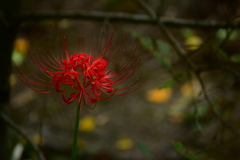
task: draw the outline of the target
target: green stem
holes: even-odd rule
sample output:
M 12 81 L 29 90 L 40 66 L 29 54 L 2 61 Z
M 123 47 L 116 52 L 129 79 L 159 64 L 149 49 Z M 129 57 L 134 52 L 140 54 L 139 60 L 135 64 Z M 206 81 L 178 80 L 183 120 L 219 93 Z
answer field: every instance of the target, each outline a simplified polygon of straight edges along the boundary
M 72 156 L 71 160 L 76 160 L 77 147 L 78 133 L 78 129 L 79 125 L 80 113 L 79 115 L 80 111 L 80 108 L 82 107 L 78 106 L 77 109 L 75 121 L 74 136 L 72 150 Z

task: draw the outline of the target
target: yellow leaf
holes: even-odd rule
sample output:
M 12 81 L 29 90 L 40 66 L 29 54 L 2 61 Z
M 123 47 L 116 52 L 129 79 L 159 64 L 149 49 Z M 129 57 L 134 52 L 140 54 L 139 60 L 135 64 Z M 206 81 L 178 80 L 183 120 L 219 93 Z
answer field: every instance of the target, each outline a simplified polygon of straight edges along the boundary
M 86 145 L 84 140 L 79 138 L 77 140 L 77 146 L 81 148 L 82 148 Z
M 172 94 L 172 89 L 170 88 L 164 88 L 160 89 L 156 89 L 150 90 L 147 94 L 147 99 L 149 102 L 156 103 L 166 103 L 170 98 Z
M 27 39 L 23 38 L 17 38 L 14 43 L 14 50 L 15 50 L 24 54 L 28 52 L 29 46 L 29 41 Z
M 192 80 L 188 82 L 187 82 L 184 84 L 182 86 L 180 90 L 181 94 L 185 97 L 194 98 L 192 97 L 197 97 L 199 95 L 201 88 L 199 85 L 199 84 L 196 80 Z
M 117 149 L 122 150 L 127 150 L 132 148 L 133 146 L 133 141 L 132 140 L 128 138 L 123 138 L 125 139 L 121 139 L 117 141 L 115 145 Z
M 196 36 L 192 36 L 190 37 L 185 40 L 185 44 L 187 45 L 187 49 L 190 50 L 194 50 L 199 48 L 199 47 L 202 43 L 202 39 L 200 37 Z
M 41 145 L 39 144 L 42 143 L 42 137 L 38 134 L 36 134 L 32 136 L 32 138 L 33 142 L 37 145 Z
M 184 115 L 185 117 L 184 113 L 181 113 L 177 114 L 173 114 L 169 115 L 169 118 L 172 123 L 181 123 L 184 119 Z
M 187 109 L 189 105 L 189 103 L 192 103 L 193 99 L 193 98 L 198 96 L 201 90 L 201 88 L 196 80 L 191 80 L 182 85 L 180 91 L 182 95 L 182 96 L 179 97 L 174 103 L 169 106 L 169 117 L 171 121 L 171 122 L 176 123 L 181 123 L 184 119 L 186 112 Z
M 187 83 L 185 83 L 181 88 L 180 90 L 182 95 L 185 97 L 187 97 L 191 96 L 191 95 L 193 92 L 193 86 L 192 88 L 191 84 Z
M 9 80 L 10 86 L 14 86 L 15 85 L 17 81 L 16 76 L 13 72 L 12 74 L 10 74 Z
M 79 125 L 79 130 L 81 131 L 88 132 L 92 132 L 95 128 L 96 124 L 95 122 L 95 118 L 92 116 L 86 116 L 80 120 Z

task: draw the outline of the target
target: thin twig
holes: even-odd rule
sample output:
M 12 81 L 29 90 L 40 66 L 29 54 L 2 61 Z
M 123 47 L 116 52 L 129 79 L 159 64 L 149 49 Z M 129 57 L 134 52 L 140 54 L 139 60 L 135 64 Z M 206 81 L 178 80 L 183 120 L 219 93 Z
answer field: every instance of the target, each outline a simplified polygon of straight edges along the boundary
M 240 73 L 232 68 L 226 65 L 219 64 L 217 65 L 206 65 L 200 66 L 198 67 L 198 71 L 197 71 L 199 74 L 205 71 L 214 70 L 222 70 L 232 74 L 233 75 L 239 78 L 240 78 Z
M 186 51 L 183 48 L 179 43 L 169 31 L 162 22 L 161 18 L 160 16 L 158 23 L 159 28 L 162 33 L 169 42 L 173 47 L 180 58 L 185 61 L 187 65 L 192 71 L 195 75 L 202 89 L 203 93 L 203 95 L 206 101 L 215 115 L 220 121 L 224 126 L 239 136 L 240 134 L 240 132 L 227 123 L 222 117 L 218 110 L 217 110 L 212 102 L 209 97 L 207 93 L 205 85 L 198 69 L 192 61 L 187 55 Z M 145 6 L 148 4 L 140 3 L 142 6 L 143 4 L 146 5 L 141 7 L 144 8 L 148 8 L 146 10 L 148 13 L 149 7 Z M 151 16 L 152 12 L 148 14 Z
M 39 149 L 31 140 L 25 133 L 23 133 L 19 126 L 16 126 L 18 125 L 14 123 L 9 117 L 2 113 L 0 113 L 0 117 L 16 132 L 24 138 L 30 145 L 35 152 L 39 160 L 45 160 L 45 159 L 42 153 Z
M 233 132 L 237 135 L 240 136 L 240 132 L 236 129 L 234 128 L 225 121 L 222 117 L 220 113 L 216 108 L 210 99 L 207 93 L 205 85 L 202 78 L 201 79 L 200 73 L 199 75 L 196 71 L 195 73 L 196 77 L 198 80 L 202 89 L 204 97 L 210 107 L 215 115 L 220 121 L 223 125 L 224 126 L 228 129 Z
M 102 21 L 108 18 L 110 22 L 115 22 L 136 23 L 153 24 L 157 24 L 158 19 L 154 16 L 155 17 L 149 17 L 148 15 L 140 14 L 136 14 L 122 13 L 120 12 L 116 13 L 111 12 L 89 11 L 79 11 L 75 12 L 71 11 L 66 12 L 42 11 L 41 12 L 33 13 L 24 13 L 19 16 L 19 22 L 28 22 L 46 20 L 52 19 L 57 20 L 66 19 L 85 20 L 89 20 Z M 185 19 L 177 18 L 161 17 L 161 23 L 169 27 L 186 27 L 199 28 L 206 29 L 221 28 L 240 27 L 240 23 L 236 21 L 228 22 L 213 20 L 199 20 Z M 151 14 L 155 12 L 153 10 L 153 12 Z
M 156 19 L 157 17 L 155 13 L 150 6 L 148 6 L 146 2 L 142 0 L 133 0 L 135 1 L 148 13 L 146 14 L 150 14 L 151 18 Z
M 194 71 L 196 69 L 195 65 L 187 58 L 186 57 L 187 53 L 184 49 L 173 36 L 168 30 L 163 23 L 162 19 L 160 16 L 158 23 L 159 29 L 160 29 L 162 33 L 173 47 L 177 53 L 179 57 L 180 57 L 184 60 L 189 62 L 187 62 L 193 69 L 194 67 Z M 146 3 L 138 3 L 143 6 L 140 7 L 144 8 L 147 13 L 148 11 L 150 16 L 152 16 L 153 11 L 149 12 L 149 7 L 150 8 Z M 155 15 L 157 14 L 153 15 L 153 18 L 157 16 Z M 141 1 L 143 0 L 139 0 L 137 1 Z
M 196 155 L 201 155 L 199 154 L 205 153 L 218 147 L 220 147 L 220 146 L 230 142 L 231 141 L 235 140 L 235 139 L 239 137 L 237 135 L 233 135 L 235 136 L 231 137 L 224 141 L 222 141 L 219 143 L 218 144 L 209 146 L 204 148 L 204 147 L 200 150 L 196 152 Z

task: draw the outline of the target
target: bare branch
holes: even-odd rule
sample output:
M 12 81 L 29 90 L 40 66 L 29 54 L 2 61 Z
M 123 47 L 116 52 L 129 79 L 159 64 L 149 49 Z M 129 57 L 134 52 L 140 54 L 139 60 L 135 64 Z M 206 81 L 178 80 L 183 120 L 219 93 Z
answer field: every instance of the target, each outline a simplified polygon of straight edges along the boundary
M 150 6 L 148 6 L 146 2 L 142 0 L 133 0 L 136 1 L 147 13 L 148 14 L 154 19 L 158 18 L 157 17 L 155 13 Z
M 207 93 L 207 91 L 205 85 L 198 69 L 192 61 L 187 55 L 186 51 L 184 49 L 179 43 L 165 26 L 163 22 L 162 23 L 162 19 L 160 16 L 158 23 L 159 28 L 162 33 L 169 42 L 173 47 L 180 58 L 185 61 L 188 67 L 189 67 L 196 77 L 202 89 L 203 93 L 203 95 L 207 103 L 215 115 L 220 121 L 224 126 L 234 133 L 239 136 L 240 134 L 240 132 L 227 123 L 222 117 L 218 110 L 217 110 L 215 106 L 212 102 Z M 140 4 L 142 8 L 146 8 L 146 10 L 151 17 L 153 11 L 148 12 L 150 7 L 145 3 L 138 3 Z M 138 0 L 141 1 L 143 0 Z
M 0 113 L 0 117 L 14 130 L 20 135 L 27 141 L 36 153 L 36 156 L 37 154 L 39 160 L 45 160 L 44 156 L 43 155 L 39 149 L 31 140 L 26 134 L 21 131 L 21 130 L 9 117 L 2 113 Z
M 89 20 L 102 21 L 106 19 L 107 19 L 112 22 L 138 23 L 151 24 L 156 24 L 159 20 L 158 18 L 150 17 L 147 15 L 140 14 L 118 13 L 106 12 L 92 11 L 64 12 L 60 12 L 44 11 L 46 12 L 30 13 L 25 13 L 19 16 L 19 22 L 28 22 L 46 20 L 52 19 L 57 20 L 65 19 L 82 20 Z M 240 23 L 234 21 L 229 23 L 229 22 L 210 20 L 193 20 L 177 18 L 161 17 L 161 23 L 169 27 L 183 27 L 202 28 L 204 29 L 223 28 L 240 27 Z
M 235 76 L 239 78 L 240 78 L 240 73 L 232 68 L 226 65 L 220 64 L 218 65 L 206 65 L 200 66 L 198 67 L 198 71 L 197 71 L 199 74 L 205 71 L 214 70 L 222 70 L 228 73 L 230 73 Z

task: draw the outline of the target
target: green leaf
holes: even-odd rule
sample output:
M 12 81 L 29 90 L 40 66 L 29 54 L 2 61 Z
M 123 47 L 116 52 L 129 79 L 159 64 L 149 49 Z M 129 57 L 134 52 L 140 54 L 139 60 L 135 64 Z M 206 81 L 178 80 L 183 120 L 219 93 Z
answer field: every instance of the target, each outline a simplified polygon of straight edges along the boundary
M 173 141 L 172 144 L 175 149 L 181 154 L 185 154 L 185 150 L 186 150 L 184 146 L 181 142 L 177 142 Z
M 147 146 L 141 143 L 138 143 L 137 146 L 138 146 L 138 150 L 144 154 L 149 155 L 154 155 L 147 149 L 149 148 L 145 147 Z
M 139 37 L 141 37 L 140 33 L 132 31 L 131 34 L 132 37 L 135 38 L 139 39 Z
M 12 54 L 12 59 L 17 66 L 20 66 L 22 63 L 25 57 L 24 54 L 18 51 L 14 50 Z
M 182 33 L 185 38 L 189 38 L 190 37 L 195 36 L 195 35 L 192 29 L 188 28 L 183 28 L 182 31 Z
M 141 35 L 140 33 L 133 31 L 130 30 L 126 28 L 123 28 L 124 31 L 130 33 L 133 38 L 137 39 L 142 47 L 146 50 L 150 51 L 157 59 L 165 68 L 170 69 L 171 67 L 171 50 L 169 44 L 165 42 L 157 39 L 155 43 L 154 42 L 151 37 Z M 156 43 L 156 47 L 154 44 Z
M 229 59 L 229 58 L 226 52 L 221 49 L 219 49 L 218 52 L 225 61 L 228 61 Z
M 237 54 L 230 57 L 230 59 L 231 61 L 235 63 L 239 63 L 240 61 L 240 54 Z
M 171 62 L 170 57 L 165 56 L 161 55 L 161 53 L 157 51 L 154 51 L 152 52 L 153 54 L 157 59 L 165 68 L 170 69 L 171 67 Z
M 164 85 L 160 87 L 159 88 L 159 89 L 166 88 L 170 88 L 174 85 L 175 81 L 174 79 L 170 79 L 166 81 L 165 81 Z
M 227 30 L 225 29 L 219 29 L 216 33 L 216 37 L 220 39 L 222 39 L 226 38 L 227 34 Z
M 216 33 L 216 37 L 221 40 L 225 39 L 228 35 L 228 30 L 226 29 L 219 29 Z M 230 40 L 236 39 L 238 36 L 238 31 L 231 31 L 229 39 Z
M 145 49 L 151 51 L 153 51 L 153 47 L 154 49 L 152 39 L 149 37 L 140 35 L 139 38 L 140 45 Z
M 153 54 L 158 60 L 165 68 L 170 69 L 171 67 L 171 50 L 169 45 L 167 45 L 169 44 L 165 42 L 160 40 L 156 40 L 157 49 L 156 49 L 153 51 L 152 52 Z
M 126 32 L 129 32 L 133 38 L 137 39 L 142 47 L 147 50 L 149 51 L 153 51 L 154 48 L 152 39 L 150 37 L 141 35 L 140 33 L 133 31 L 130 30 L 126 28 L 124 28 L 122 29 Z
M 171 50 L 169 44 L 165 42 L 160 40 L 156 40 L 156 42 L 158 49 L 159 50 L 161 54 L 168 56 L 172 55 L 171 54 Z
M 126 27 L 122 27 L 122 29 L 123 31 L 129 33 L 133 38 L 137 38 L 141 35 L 137 32 L 133 31 Z
M 174 78 L 178 80 L 183 80 L 187 79 L 188 74 L 185 72 L 177 72 L 174 74 Z
M 197 156 L 193 153 L 189 152 L 181 142 L 179 142 L 173 141 L 172 144 L 175 149 L 184 157 L 190 160 L 197 160 Z

